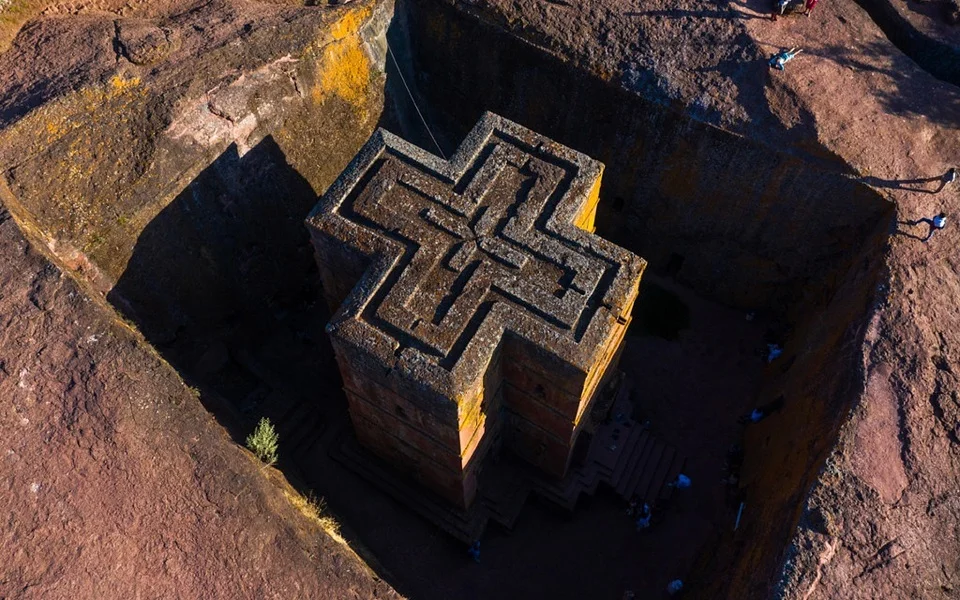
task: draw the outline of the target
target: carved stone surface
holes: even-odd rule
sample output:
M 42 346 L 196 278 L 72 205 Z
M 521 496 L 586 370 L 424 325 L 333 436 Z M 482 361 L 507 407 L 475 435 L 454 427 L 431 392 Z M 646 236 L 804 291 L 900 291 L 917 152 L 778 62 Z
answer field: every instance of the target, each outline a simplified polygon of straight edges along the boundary
M 336 311 L 328 327 L 349 401 L 351 420 L 362 443 L 459 506 L 468 506 L 476 493 L 476 474 L 484 456 L 502 438 L 509 449 L 550 474 L 564 475 L 585 413 L 606 374 L 617 361 L 645 261 L 591 233 L 603 165 L 493 114 L 486 114 L 449 161 L 442 160 L 382 130 L 378 130 L 307 218 L 328 302 Z

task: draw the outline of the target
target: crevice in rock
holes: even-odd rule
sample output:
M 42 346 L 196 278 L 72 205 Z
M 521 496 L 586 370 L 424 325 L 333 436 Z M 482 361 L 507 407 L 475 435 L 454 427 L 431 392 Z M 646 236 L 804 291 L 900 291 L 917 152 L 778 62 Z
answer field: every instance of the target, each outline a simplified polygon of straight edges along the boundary
M 919 30 L 899 13 L 893 4 L 901 0 L 856 0 L 857 4 L 866 11 L 890 41 L 921 68 L 937 79 L 956 86 L 960 86 L 960 46 L 952 46 Z
M 133 62 L 130 57 L 126 48 L 121 39 L 121 29 L 119 20 L 114 20 L 114 36 L 112 42 L 112 46 L 116 56 L 116 61 L 118 64 L 121 60 L 125 60 L 129 62 Z

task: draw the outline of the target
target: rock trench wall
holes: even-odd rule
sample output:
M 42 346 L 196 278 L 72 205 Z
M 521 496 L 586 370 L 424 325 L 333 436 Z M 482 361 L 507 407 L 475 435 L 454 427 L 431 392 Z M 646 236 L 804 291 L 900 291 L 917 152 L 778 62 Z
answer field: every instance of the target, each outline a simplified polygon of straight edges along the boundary
M 883 262 L 887 228 L 879 225 L 837 284 L 836 291 L 821 308 L 804 312 L 788 337 L 783 356 L 769 366 L 757 400 L 762 405 L 784 395 L 784 409 L 759 423 L 748 427 L 744 439 L 745 458 L 740 481 L 746 503 L 739 530 L 724 532 L 715 551 L 704 556 L 698 575 L 705 598 L 774 598 L 779 574 L 790 557 L 789 544 L 794 529 L 801 518 L 817 523 L 818 532 L 833 534 L 829 515 L 803 513 L 809 493 L 818 478 L 824 475 L 826 461 L 855 402 L 861 397 L 865 384 L 863 347 L 872 316 L 885 294 Z
M 566 64 L 514 33 L 440 0 L 407 0 L 398 4 L 398 19 L 389 39 L 414 68 L 417 93 L 440 131 L 461 132 L 482 110 L 493 110 L 606 163 L 596 231 L 646 258 L 654 269 L 669 272 L 701 294 L 729 305 L 764 309 L 785 318 L 785 355 L 768 370 L 757 404 L 785 395 L 784 411 L 746 432 L 742 485 L 748 505 L 740 530 L 722 535 L 717 546 L 704 553 L 701 567 L 693 577 L 704 598 L 762 598 L 772 594 L 807 496 L 836 440 L 841 424 L 863 389 L 862 354 L 864 335 L 884 277 L 883 260 L 893 207 L 883 197 L 851 177 L 845 165 L 823 152 L 786 152 L 693 120 L 676 108 L 646 100 L 642 93 L 628 92 L 629 82 L 610 82 Z
M 891 218 L 891 206 L 877 193 L 844 174 L 845 166 L 820 152 L 806 155 L 791 154 L 686 117 L 678 108 L 645 100 L 642 90 L 628 92 L 631 83 L 606 81 L 562 61 L 512 33 L 441 0 L 404 0 L 398 4 L 398 16 L 388 36 L 396 53 L 412 63 L 405 76 L 414 80 L 428 119 L 437 122 L 455 143 L 484 110 L 494 111 L 603 162 L 606 168 L 597 220 L 599 233 L 647 259 L 654 270 L 675 269 L 678 279 L 703 295 L 733 306 L 771 309 L 783 313 L 802 299 L 831 293 L 830 273 L 843 273 L 849 266 L 849 258 L 882 220 Z
M 303 222 L 317 195 L 335 178 L 374 129 L 383 108 L 384 35 L 393 11 L 392 1 L 369 0 L 341 9 L 288 7 L 217 0 L 166 18 L 117 20 L 94 16 L 47 18 L 28 25 L 14 43 L 1 68 L 17 74 L 17 63 L 33 60 L 32 68 L 13 78 L 0 109 L 0 166 L 19 205 L 19 216 L 34 223 L 55 253 L 93 282 L 157 344 L 170 343 L 185 331 L 208 330 L 251 314 L 265 321 L 294 299 L 317 294 L 308 282 L 317 279 Z M 88 41 L 74 53 L 46 52 L 31 58 L 31 50 L 50 37 Z

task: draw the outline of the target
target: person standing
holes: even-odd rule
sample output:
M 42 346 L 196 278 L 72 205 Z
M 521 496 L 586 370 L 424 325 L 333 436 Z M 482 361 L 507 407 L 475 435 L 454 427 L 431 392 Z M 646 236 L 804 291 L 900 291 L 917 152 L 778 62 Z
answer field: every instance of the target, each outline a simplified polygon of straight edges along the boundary
M 644 503 L 636 522 L 636 528 L 638 532 L 645 530 L 650 528 L 652 519 L 652 511 L 648 503 Z

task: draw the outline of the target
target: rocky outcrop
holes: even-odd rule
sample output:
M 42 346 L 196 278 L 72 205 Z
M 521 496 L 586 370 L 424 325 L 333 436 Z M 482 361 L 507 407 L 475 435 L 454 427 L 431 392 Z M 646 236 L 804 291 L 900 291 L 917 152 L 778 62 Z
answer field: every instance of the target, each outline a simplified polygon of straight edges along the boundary
M 291 500 L 306 505 L 284 479 L 234 444 L 172 368 L 106 304 L 23 234 L 0 202 L 0 315 L 0 391 L 6 406 L 0 427 L 4 442 L 0 510 L 6 525 L 0 533 L 0 544 L 8 550 L 0 580 L 0 597 L 20 599 L 170 597 L 215 598 L 398 598 L 351 550 L 325 533 L 312 518 L 298 512 Z
M 3 459 L 5 527 L 0 543 L 12 551 L 0 582 L 0 596 L 23 598 L 109 597 L 330 598 L 397 596 L 347 547 L 318 527 L 316 512 L 276 471 L 268 470 L 237 446 L 206 409 L 212 409 L 237 439 L 246 433 L 217 395 L 190 388 L 148 342 L 102 300 L 105 294 L 154 341 L 168 341 L 197 323 L 212 327 L 246 308 L 277 311 L 265 298 L 303 292 L 302 272 L 314 269 L 303 220 L 317 195 L 346 164 L 376 125 L 383 105 L 383 34 L 393 9 L 390 1 L 358 2 L 340 9 L 281 6 L 257 2 L 215 0 L 207 2 L 157 4 L 137 18 L 98 13 L 48 16 L 27 24 L 0 61 L 0 289 L 0 389 L 12 410 L 0 423 L 9 450 Z M 212 351 L 202 367 L 218 360 Z
M 364 2 L 339 10 L 272 6 L 255 2 L 218 0 L 185 7 L 162 19 L 115 19 L 92 15 L 47 17 L 27 25 L 0 60 L 0 69 L 6 73 L 0 93 L 0 165 L 23 210 L 47 235 L 59 254 L 95 265 L 99 272 L 90 276 L 107 289 L 121 276 L 143 228 L 212 162 L 229 150 L 242 157 L 267 139 L 314 189 L 325 189 L 372 130 L 382 109 L 382 37 L 392 9 L 389 2 Z

